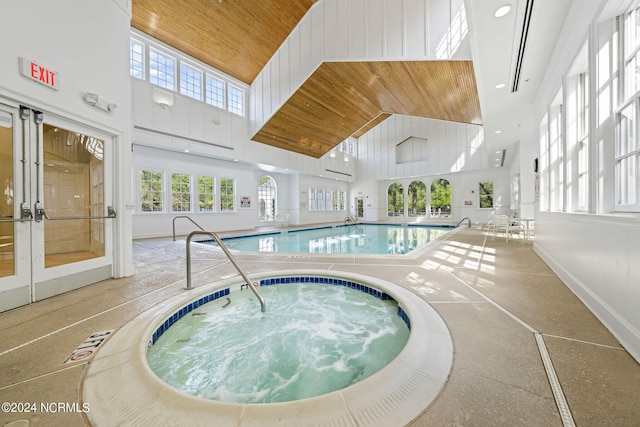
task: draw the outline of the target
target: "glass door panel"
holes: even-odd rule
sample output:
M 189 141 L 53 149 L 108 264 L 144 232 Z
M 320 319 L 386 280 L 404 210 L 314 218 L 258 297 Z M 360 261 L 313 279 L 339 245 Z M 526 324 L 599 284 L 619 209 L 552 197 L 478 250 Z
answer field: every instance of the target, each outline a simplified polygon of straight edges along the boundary
M 44 267 L 49 268 L 105 256 L 104 140 L 45 123 L 43 129 L 43 202 L 46 212 L 44 224 Z
M 15 259 L 14 216 L 15 201 L 14 196 L 14 167 L 13 158 L 14 148 L 12 118 L 10 114 L 0 111 L 0 189 L 2 192 L 0 202 L 0 277 L 15 276 Z

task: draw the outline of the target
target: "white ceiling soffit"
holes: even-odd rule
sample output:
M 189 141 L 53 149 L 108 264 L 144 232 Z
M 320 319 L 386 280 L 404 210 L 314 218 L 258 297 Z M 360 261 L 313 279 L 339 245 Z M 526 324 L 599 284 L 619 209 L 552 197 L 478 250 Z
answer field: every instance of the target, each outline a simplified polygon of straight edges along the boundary
M 490 153 L 507 148 L 515 142 L 531 138 L 533 130 L 533 104 L 572 1 L 567 0 L 465 0 L 469 30 L 469 35 L 482 113 L 486 147 Z M 494 15 L 497 8 L 509 3 L 512 7 L 508 15 L 497 19 Z M 517 69 L 519 81 L 516 92 L 511 91 Z M 526 42 L 519 56 L 522 37 L 526 31 Z M 525 32 L 525 20 L 528 25 Z M 506 165 L 509 157 L 507 152 Z

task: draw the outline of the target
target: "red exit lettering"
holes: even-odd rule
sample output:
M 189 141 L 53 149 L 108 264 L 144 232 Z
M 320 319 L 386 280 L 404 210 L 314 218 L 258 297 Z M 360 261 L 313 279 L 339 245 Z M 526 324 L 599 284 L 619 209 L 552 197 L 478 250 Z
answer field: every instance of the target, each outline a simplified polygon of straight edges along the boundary
M 22 75 L 46 86 L 53 89 L 58 90 L 59 82 L 58 73 L 44 66 L 40 65 L 35 61 L 25 58 L 20 58 L 21 65 L 20 70 Z
M 31 78 L 41 81 L 40 82 L 50 86 L 55 87 L 55 79 L 56 73 L 41 66 L 34 62 L 31 62 L 30 66 L 31 72 Z

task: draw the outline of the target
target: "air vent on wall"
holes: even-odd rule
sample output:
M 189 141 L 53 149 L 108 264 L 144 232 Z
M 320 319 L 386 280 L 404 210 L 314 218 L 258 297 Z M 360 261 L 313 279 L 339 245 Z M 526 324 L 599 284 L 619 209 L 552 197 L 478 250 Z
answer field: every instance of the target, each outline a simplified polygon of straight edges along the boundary
M 534 0 L 527 0 L 522 25 L 517 55 L 515 63 L 515 67 L 511 89 L 511 92 L 518 92 L 522 71 L 524 56 L 527 44 L 527 40 L 531 21 Z

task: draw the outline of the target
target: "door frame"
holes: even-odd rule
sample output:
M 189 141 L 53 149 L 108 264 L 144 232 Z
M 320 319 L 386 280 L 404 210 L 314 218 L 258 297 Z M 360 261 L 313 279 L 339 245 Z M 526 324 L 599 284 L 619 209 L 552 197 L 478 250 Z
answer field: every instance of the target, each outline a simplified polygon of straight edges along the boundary
M 0 278 L 0 312 L 46 298 L 113 277 L 115 270 L 115 250 L 117 239 L 116 233 L 117 227 L 114 210 L 106 208 L 115 205 L 116 199 L 115 177 L 116 167 L 115 161 L 117 136 L 96 127 L 50 113 L 42 113 L 42 123 L 36 123 L 36 109 L 20 106 L 4 98 L 0 98 L 0 111 L 12 115 L 13 155 L 14 219 L 21 218 L 22 209 L 20 205 L 24 202 L 30 211 L 31 218 L 14 221 L 14 275 Z M 36 213 L 37 193 L 45 201 L 43 167 L 43 124 L 59 127 L 104 140 L 103 179 L 104 237 L 104 255 L 94 258 L 46 268 L 44 232 L 46 217 L 38 221 L 33 219 Z M 20 118 L 24 108 L 28 110 L 29 116 L 24 122 Z M 25 168 L 24 175 L 21 167 Z

